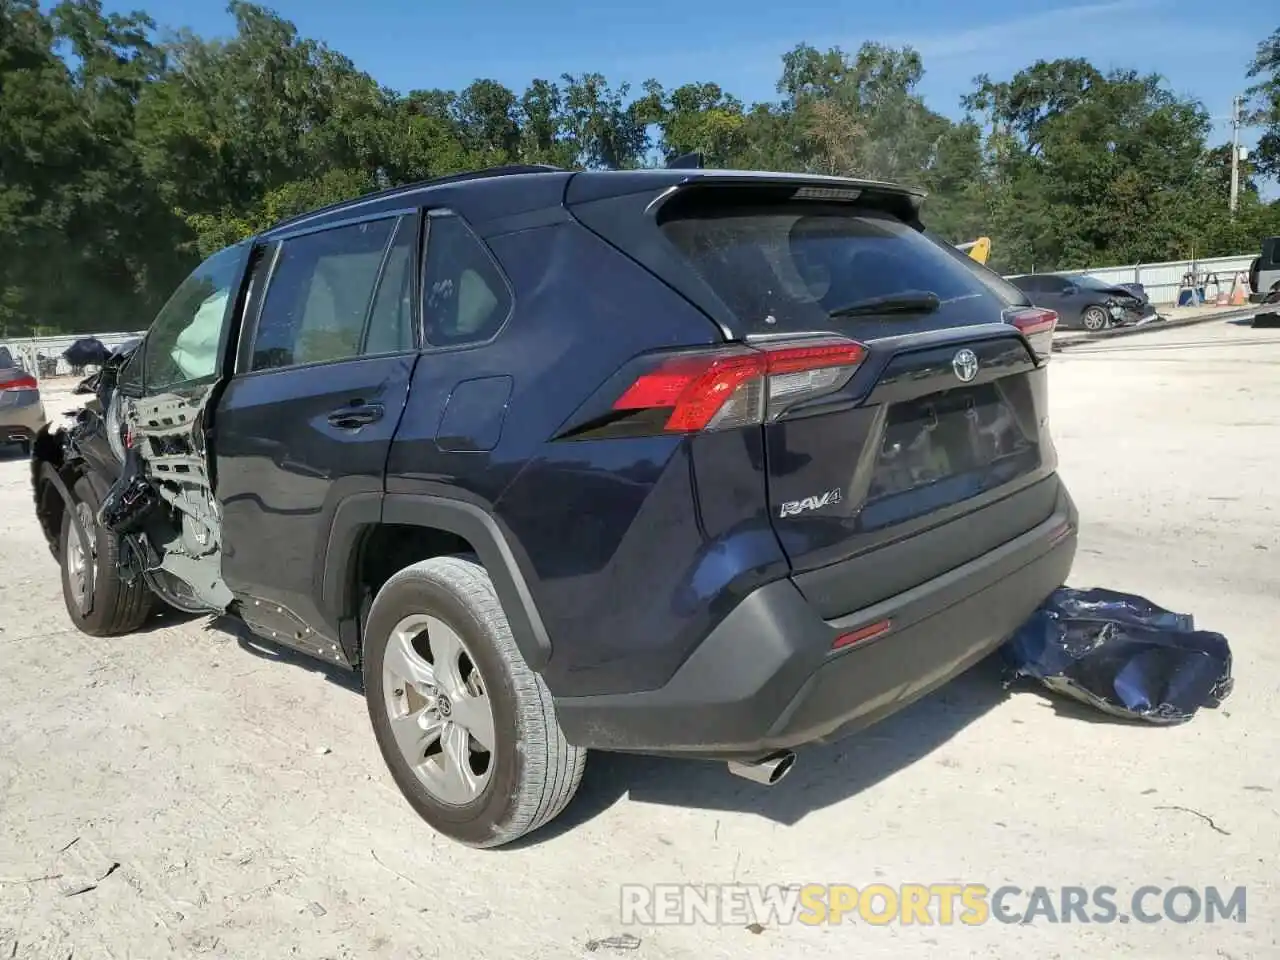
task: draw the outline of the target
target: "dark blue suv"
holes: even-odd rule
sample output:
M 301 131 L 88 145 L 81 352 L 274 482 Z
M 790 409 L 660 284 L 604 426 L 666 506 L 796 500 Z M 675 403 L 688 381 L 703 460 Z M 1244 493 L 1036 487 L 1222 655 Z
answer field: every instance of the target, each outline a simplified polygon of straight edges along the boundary
M 717 759 L 760 783 L 780 780 L 801 744 L 834 739 L 875 721 L 943 683 L 991 651 L 1070 573 L 1078 524 L 1047 428 L 1047 370 L 1055 315 L 922 228 L 919 194 L 889 185 L 823 177 L 681 169 L 583 173 L 519 166 L 389 190 L 296 218 L 210 258 L 175 292 L 138 348 L 116 355 L 81 389 L 92 397 L 74 422 L 38 435 L 32 468 L 37 512 L 62 571 L 67 610 L 80 629 L 97 636 L 132 631 L 161 606 L 235 616 L 260 636 L 362 672 L 374 732 L 397 785 L 431 826 L 468 845 L 499 846 L 549 821 L 574 795 L 588 748 Z

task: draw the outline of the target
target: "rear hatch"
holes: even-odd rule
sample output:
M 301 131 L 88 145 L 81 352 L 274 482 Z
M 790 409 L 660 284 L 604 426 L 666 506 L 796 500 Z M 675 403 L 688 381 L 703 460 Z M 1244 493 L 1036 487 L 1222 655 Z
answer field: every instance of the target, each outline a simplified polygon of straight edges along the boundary
M 723 328 L 726 339 L 785 357 L 768 378 L 768 399 L 763 406 L 765 496 L 776 533 L 803 592 L 828 619 L 873 604 L 973 559 L 1047 520 L 1057 504 L 1056 456 L 1046 428 L 1045 364 L 1050 348 L 1054 315 L 1031 308 L 1022 293 L 984 267 L 918 230 L 913 195 L 880 187 L 809 187 L 796 183 L 724 184 L 709 178 L 666 193 L 661 204 L 647 204 L 645 216 L 660 244 L 635 227 L 609 230 L 610 217 L 584 218 L 696 302 Z M 836 367 L 787 365 L 807 347 L 839 357 Z M 715 491 L 699 487 L 700 498 L 715 497 Z

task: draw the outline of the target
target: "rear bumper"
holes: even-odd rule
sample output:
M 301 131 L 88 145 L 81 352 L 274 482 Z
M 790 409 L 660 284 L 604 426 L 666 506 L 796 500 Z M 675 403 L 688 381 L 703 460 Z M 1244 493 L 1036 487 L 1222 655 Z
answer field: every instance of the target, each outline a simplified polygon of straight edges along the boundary
M 32 424 L 21 422 L 6 422 L 0 421 L 0 444 L 9 443 L 22 443 L 31 444 L 42 426 L 42 421 Z
M 642 692 L 556 699 L 557 716 L 569 742 L 585 747 L 630 752 L 724 758 L 756 757 L 774 750 L 839 739 L 889 715 L 946 683 L 997 648 L 1069 574 L 1076 550 L 1077 512 L 1064 487 L 1053 515 L 1033 529 L 970 562 L 889 599 L 836 620 L 822 620 L 789 579 L 771 583 L 751 593 L 714 629 L 664 687 Z M 892 624 L 888 632 L 833 653 L 835 638 L 887 619 Z
M 19 407 L 0 407 L 0 444 L 21 442 L 30 443 L 34 441 L 34 437 L 47 422 L 42 402 L 37 402 Z

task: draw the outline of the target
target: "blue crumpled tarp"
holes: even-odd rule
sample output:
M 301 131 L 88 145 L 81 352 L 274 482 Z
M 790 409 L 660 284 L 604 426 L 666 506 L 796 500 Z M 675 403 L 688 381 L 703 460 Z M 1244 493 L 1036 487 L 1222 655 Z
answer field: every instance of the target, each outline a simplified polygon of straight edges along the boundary
M 1002 654 L 1016 678 L 1028 677 L 1113 715 L 1165 725 L 1189 720 L 1200 707 L 1217 707 L 1232 692 L 1231 653 L 1224 635 L 1196 630 L 1192 616 L 1167 610 L 1142 597 L 1099 588 L 1081 590 L 1063 587 L 1054 592 L 1002 648 Z

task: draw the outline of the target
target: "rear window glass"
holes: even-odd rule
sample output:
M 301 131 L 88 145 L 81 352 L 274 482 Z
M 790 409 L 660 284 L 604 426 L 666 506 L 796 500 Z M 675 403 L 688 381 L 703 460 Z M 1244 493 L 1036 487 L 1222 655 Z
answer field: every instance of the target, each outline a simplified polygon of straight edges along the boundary
M 948 250 L 890 214 L 871 210 L 815 209 L 799 205 L 777 205 L 770 207 L 719 209 L 669 219 L 662 224 L 663 233 L 688 259 L 700 276 L 740 319 L 750 334 L 827 328 L 830 311 L 870 298 L 918 292 L 934 293 L 943 303 L 934 317 L 944 326 L 1000 321 L 1003 308 L 1022 299 L 1022 294 L 997 275 L 981 276 L 981 265 L 967 263 L 964 252 Z

